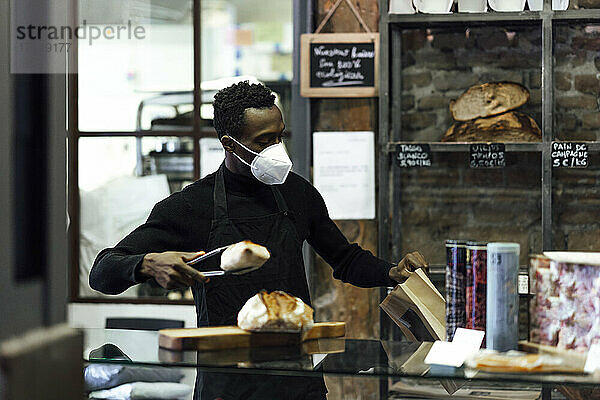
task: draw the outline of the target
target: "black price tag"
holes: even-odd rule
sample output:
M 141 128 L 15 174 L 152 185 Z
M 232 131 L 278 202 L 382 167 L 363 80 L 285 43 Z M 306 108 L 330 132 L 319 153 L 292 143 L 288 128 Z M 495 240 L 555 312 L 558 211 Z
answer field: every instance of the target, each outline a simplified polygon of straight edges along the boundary
M 586 168 L 588 165 L 588 146 L 586 143 L 574 142 L 552 142 L 552 148 L 551 152 L 552 164 L 553 168 Z
M 403 168 L 424 167 L 431 167 L 431 153 L 429 144 L 400 144 L 397 148 L 396 160 L 399 167 Z
M 469 166 L 472 168 L 501 168 L 506 166 L 505 155 L 505 147 L 504 143 L 490 143 L 486 144 L 470 144 L 470 149 Z

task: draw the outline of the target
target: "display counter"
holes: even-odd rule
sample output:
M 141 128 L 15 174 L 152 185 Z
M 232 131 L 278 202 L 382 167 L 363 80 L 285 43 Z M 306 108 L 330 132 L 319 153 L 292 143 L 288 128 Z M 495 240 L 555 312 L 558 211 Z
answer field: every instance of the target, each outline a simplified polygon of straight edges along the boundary
M 348 339 L 322 339 L 306 342 L 300 346 L 248 348 L 214 351 L 189 351 L 177 352 L 158 348 L 159 334 L 154 331 L 95 329 L 85 329 L 84 360 L 89 363 L 106 363 L 177 368 L 194 368 L 203 373 L 236 376 L 263 376 L 268 380 L 274 376 L 319 379 L 324 376 L 373 378 L 380 381 L 381 398 L 395 397 L 397 391 L 409 395 L 411 391 L 432 391 L 429 395 L 421 392 L 420 398 L 445 398 L 433 396 L 434 387 L 441 385 L 447 391 L 463 391 L 467 398 L 504 398 L 500 397 L 490 397 L 494 390 L 504 392 L 505 398 L 565 398 L 554 389 L 560 388 L 562 393 L 588 393 L 583 398 L 591 398 L 591 391 L 600 390 L 600 375 L 568 374 L 525 374 L 489 373 L 461 368 L 441 367 L 426 365 L 423 361 L 427 351 L 427 343 Z M 514 397 L 506 394 L 514 388 Z

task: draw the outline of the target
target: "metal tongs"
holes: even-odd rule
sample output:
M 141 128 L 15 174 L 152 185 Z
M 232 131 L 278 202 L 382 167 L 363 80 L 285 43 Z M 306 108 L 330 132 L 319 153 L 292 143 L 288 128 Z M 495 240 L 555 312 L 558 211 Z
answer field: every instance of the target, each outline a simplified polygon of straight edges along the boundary
M 212 257 L 221 253 L 233 244 L 232 244 L 217 248 L 206 253 L 198 256 L 185 263 L 188 265 L 194 265 L 208 258 Z M 234 274 L 242 274 L 250 271 L 257 268 L 253 267 L 249 267 L 233 271 L 216 270 L 210 271 L 200 271 L 204 276 L 208 277 L 225 275 Z

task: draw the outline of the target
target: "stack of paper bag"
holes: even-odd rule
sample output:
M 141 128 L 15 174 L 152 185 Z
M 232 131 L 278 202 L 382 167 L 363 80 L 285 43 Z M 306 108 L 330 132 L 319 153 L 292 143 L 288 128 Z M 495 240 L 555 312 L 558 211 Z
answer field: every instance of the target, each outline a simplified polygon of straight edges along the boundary
M 383 301 L 380 306 L 399 327 L 409 340 L 416 341 L 426 341 L 445 340 L 445 300 L 422 269 L 418 269 L 403 283 L 398 285 Z

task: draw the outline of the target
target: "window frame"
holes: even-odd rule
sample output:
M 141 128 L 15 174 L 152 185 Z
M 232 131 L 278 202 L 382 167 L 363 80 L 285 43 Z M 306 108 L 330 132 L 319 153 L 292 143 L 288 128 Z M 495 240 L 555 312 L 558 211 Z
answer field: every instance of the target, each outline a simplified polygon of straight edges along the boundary
M 170 300 L 165 297 L 97 298 L 80 297 L 79 293 L 80 251 L 80 215 L 79 178 L 79 139 L 85 137 L 133 137 L 137 138 L 166 136 L 173 137 L 191 137 L 193 141 L 193 179 L 197 180 L 200 176 L 200 138 L 217 137 L 214 128 L 205 124 L 200 115 L 202 103 L 201 92 L 201 0 L 192 0 L 193 24 L 193 84 L 193 103 L 194 109 L 191 130 L 108 131 L 92 132 L 79 130 L 78 85 L 78 41 L 73 47 L 73 51 L 69 52 L 68 69 L 67 108 L 68 112 L 67 147 L 67 187 L 69 224 L 68 228 L 69 282 L 69 303 L 164 304 L 171 304 L 194 305 L 194 300 Z M 77 17 L 79 13 L 79 0 L 72 0 L 73 18 L 72 22 L 74 27 L 78 22 Z

